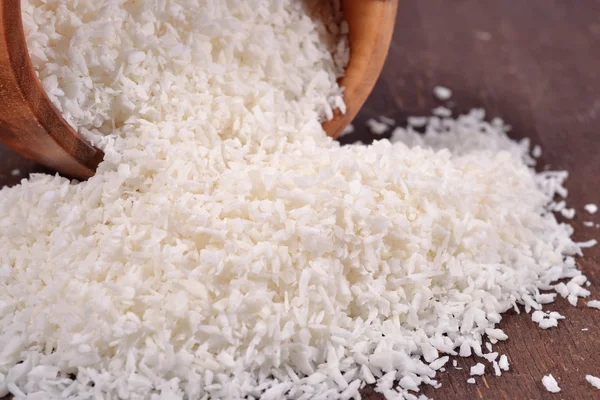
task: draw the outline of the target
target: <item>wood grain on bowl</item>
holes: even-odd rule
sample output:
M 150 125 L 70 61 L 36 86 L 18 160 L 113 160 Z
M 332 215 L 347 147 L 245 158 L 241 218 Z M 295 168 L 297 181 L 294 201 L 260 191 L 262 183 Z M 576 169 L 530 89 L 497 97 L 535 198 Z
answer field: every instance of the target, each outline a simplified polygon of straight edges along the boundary
M 98 164 L 103 158 L 102 151 L 93 147 L 86 141 L 63 119 L 58 111 L 51 103 L 34 71 L 27 49 L 22 25 L 20 0 L 0 0 L 0 140 L 17 152 L 27 157 L 67 176 L 80 179 L 88 178 L 93 175 Z
M 340 79 L 340 85 L 344 87 L 344 99 L 347 111 L 343 114 L 336 110 L 333 120 L 324 123 L 323 127 L 329 136 L 337 138 L 360 110 L 371 92 L 381 72 L 389 50 L 395 25 L 398 4 L 398 0 L 344 0 L 342 4 L 345 19 L 349 27 L 350 61 L 347 67 L 345 76 Z

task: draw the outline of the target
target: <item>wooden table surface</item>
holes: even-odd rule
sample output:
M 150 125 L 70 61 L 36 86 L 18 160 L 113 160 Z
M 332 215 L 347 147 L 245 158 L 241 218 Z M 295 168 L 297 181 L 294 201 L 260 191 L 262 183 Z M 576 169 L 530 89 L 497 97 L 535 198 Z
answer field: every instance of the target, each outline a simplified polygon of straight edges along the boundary
M 514 138 L 529 137 L 544 150 L 540 165 L 569 171 L 569 204 L 578 210 L 573 223 L 578 240 L 600 239 L 600 229 L 584 227 L 583 220 L 600 224 L 600 213 L 591 216 L 582 210 L 585 203 L 600 202 L 600 0 L 527 0 L 402 0 L 400 6 L 395 35 L 388 61 L 380 81 L 355 123 L 356 133 L 342 140 L 370 140 L 363 123 L 367 118 L 385 115 L 402 122 L 408 115 L 427 115 L 432 108 L 440 104 L 432 95 L 434 85 L 445 85 L 453 90 L 453 109 L 458 112 L 483 106 L 491 116 L 500 116 L 512 126 Z M 438 374 L 443 386 L 439 389 L 424 388 L 426 395 L 439 399 L 600 399 L 600 392 L 585 381 L 585 374 L 600 375 L 600 310 L 590 309 L 581 300 L 575 308 L 562 299 L 547 308 L 568 316 L 557 328 L 542 330 L 525 315 L 507 314 L 500 325 L 509 335 L 509 341 L 497 345 L 497 351 L 508 355 L 512 369 L 498 378 L 488 374 L 473 385 L 467 384 L 468 368 L 478 362 L 473 359 L 459 359 L 459 371 L 448 365 L 448 371 Z M 4 147 L 0 147 L 0 185 L 16 184 L 26 174 L 44 169 L 24 159 Z M 596 247 L 586 251 L 578 263 L 592 281 L 592 298 L 600 299 L 600 248 Z M 558 395 L 546 392 L 541 382 L 542 377 L 550 373 L 556 378 L 562 390 Z M 362 392 L 368 400 L 382 398 L 370 388 Z M 19 169 L 22 176 L 11 176 L 12 169 Z

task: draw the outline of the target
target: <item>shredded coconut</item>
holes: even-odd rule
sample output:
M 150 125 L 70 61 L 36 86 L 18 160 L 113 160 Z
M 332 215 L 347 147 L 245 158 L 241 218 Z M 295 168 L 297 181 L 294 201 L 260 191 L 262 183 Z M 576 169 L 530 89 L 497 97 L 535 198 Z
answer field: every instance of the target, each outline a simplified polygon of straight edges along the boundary
M 596 377 L 592 375 L 586 375 L 586 377 L 585 377 L 588 383 L 589 383 L 594 387 L 597 389 L 600 389 L 600 378 Z
M 384 116 L 379 116 L 379 120 L 387 125 L 391 127 L 395 125 L 396 125 L 396 121 L 394 119 Z
M 508 371 L 509 369 L 509 364 L 508 359 L 506 355 L 501 355 L 498 363 L 500 368 L 505 371 Z
M 408 124 L 415 127 L 422 127 L 428 124 L 428 118 L 426 117 L 418 117 L 412 116 L 407 119 Z M 397 128 L 398 132 L 401 133 L 403 132 L 403 128 Z M 392 137 L 392 141 L 394 141 L 393 139 Z
M 550 374 L 548 375 L 547 375 L 542 378 L 542 382 L 547 391 L 553 393 L 557 393 L 561 391 L 560 387 L 559 387 L 557 382 L 554 377 Z
M 449 100 L 452 96 L 452 91 L 449 89 L 445 87 L 441 86 L 436 86 L 433 91 L 435 96 L 438 100 L 444 101 Z
M 588 301 L 587 304 L 588 307 L 593 308 L 600 309 L 600 301 L 598 300 L 590 300 L 592 301 Z
M 481 363 L 477 363 L 477 364 L 471 367 L 470 370 L 470 375 L 483 375 L 485 370 L 485 365 Z
M 598 212 L 598 206 L 595 204 L 591 203 L 584 206 L 584 208 L 588 213 L 593 215 L 594 214 Z
M 24 0 L 22 10 L 29 51 L 46 92 L 71 125 L 106 152 L 95 176 L 81 183 L 39 173 L 0 193 L 0 396 L 10 392 L 18 398 L 257 398 L 355 398 L 365 382 L 388 398 L 406 398 L 423 384 L 439 387 L 435 376 L 452 354 L 497 359 L 497 353 L 482 354 L 485 335 L 492 344 L 507 337 L 497 326 L 504 312 L 517 307 L 536 312 L 555 298 L 539 291 L 553 290 L 574 302 L 590 294 L 573 258 L 582 254 L 582 244 L 572 241 L 572 227 L 558 222 L 548 207 L 556 196 L 566 197 L 565 171 L 536 172 L 528 141 L 512 141 L 502 120 L 486 121 L 482 109 L 452 118 L 422 117 L 370 146 L 341 146 L 324 134 L 320 123 L 344 106 L 338 81 L 348 60 L 347 28 L 338 9 L 318 0 L 237 1 L 155 0 L 140 1 Z M 486 367 L 479 363 L 471 371 L 482 375 Z M 420 121 L 423 135 L 412 129 Z
M 452 115 L 452 111 L 449 108 L 441 106 L 439 106 L 432 110 L 432 112 L 433 114 L 439 117 L 449 117 Z
M 592 239 L 585 242 L 582 242 L 578 243 L 579 247 L 582 248 L 588 248 L 596 246 L 598 243 L 599 242 L 595 239 Z
M 368 119 L 366 123 L 367 126 L 373 135 L 382 135 L 390 129 L 389 125 L 383 122 L 380 122 L 374 119 Z
M 494 371 L 495 376 L 501 376 L 502 374 L 501 369 L 498 362 L 494 360 L 492 363 Z
M 576 211 L 574 208 L 569 209 L 567 208 L 562 208 L 560 211 L 561 215 L 566 218 L 568 219 L 572 219 L 575 217 Z

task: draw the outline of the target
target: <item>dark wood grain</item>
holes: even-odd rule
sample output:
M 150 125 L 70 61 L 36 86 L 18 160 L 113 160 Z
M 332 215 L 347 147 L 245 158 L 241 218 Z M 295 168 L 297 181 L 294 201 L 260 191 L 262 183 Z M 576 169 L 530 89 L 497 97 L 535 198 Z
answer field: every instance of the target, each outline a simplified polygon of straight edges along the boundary
M 20 0 L 0 0 L 0 97 L 2 104 L 0 108 L 0 140 L 23 155 L 71 177 L 84 179 L 93 175 L 98 164 L 103 158 L 103 153 L 89 144 L 73 129 L 69 126 L 51 103 L 34 72 L 27 50 L 21 19 Z
M 573 2 L 558 0 L 426 0 L 412 1 L 401 1 L 390 55 L 379 83 L 355 122 L 357 132 L 345 140 L 360 139 L 366 142 L 372 139 L 362 126 L 369 117 L 384 115 L 403 121 L 408 115 L 423 115 L 439 103 L 432 95 L 432 88 L 439 83 L 453 89 L 453 110 L 464 111 L 472 107 L 485 107 L 491 116 L 501 116 L 513 127 L 514 138 L 529 137 L 544 148 L 541 165 L 570 170 L 571 176 L 567 183 L 570 204 L 578 209 L 573 223 L 577 240 L 600 239 L 600 229 L 583 227 L 583 221 L 593 221 L 600 224 L 600 213 L 590 217 L 582 208 L 587 203 L 600 201 L 600 1 L 580 0 Z M 490 374 L 473 385 L 467 384 L 468 368 L 477 362 L 472 359 L 459 359 L 460 371 L 451 367 L 439 376 L 443 386 L 439 389 L 426 388 L 424 393 L 437 399 L 459 400 L 468 399 L 599 399 L 600 392 L 585 381 L 585 374 L 600 376 L 600 311 L 585 307 L 582 301 L 577 309 L 560 300 L 548 308 L 568 316 L 557 328 L 543 331 L 530 321 L 530 316 L 507 314 L 500 325 L 511 337 L 496 348 L 510 357 L 511 370 L 498 379 Z M 9 175 L 15 167 L 27 173 L 39 167 L 0 147 L 0 184 L 14 184 L 17 179 Z M 578 263 L 594 284 L 591 288 L 593 298 L 600 299 L 600 247 L 587 250 Z M 552 373 L 563 390 L 558 394 L 547 393 L 541 383 L 542 376 Z M 371 388 L 362 392 L 367 399 L 380 399 Z

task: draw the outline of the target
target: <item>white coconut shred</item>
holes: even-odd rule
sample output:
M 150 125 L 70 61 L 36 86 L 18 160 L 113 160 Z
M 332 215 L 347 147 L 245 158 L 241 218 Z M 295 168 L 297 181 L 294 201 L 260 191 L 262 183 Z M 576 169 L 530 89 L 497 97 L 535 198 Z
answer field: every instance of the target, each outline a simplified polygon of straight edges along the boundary
M 507 337 L 497 326 L 505 310 L 522 305 L 529 313 L 549 301 L 541 291 L 554 290 L 556 279 L 571 278 L 567 286 L 555 286 L 570 299 L 589 295 L 573 257 L 582 253 L 579 245 L 571 240 L 572 227 L 558 222 L 547 206 L 564 190 L 565 172 L 534 172 L 527 142 L 511 142 L 501 121 L 487 122 L 479 109 L 457 118 L 423 118 L 426 132 L 422 137 L 411 128 L 396 128 L 392 137 L 369 146 L 340 146 L 325 135 L 319 123 L 343 103 L 337 82 L 348 60 L 347 27 L 341 20 L 338 6 L 316 0 L 259 0 L 237 1 L 191 0 L 23 0 L 23 16 L 30 53 L 47 93 L 69 122 L 106 152 L 96 175 L 83 184 L 39 173 L 0 194 L 0 395 L 46 399 L 105 398 L 156 399 L 315 398 L 356 398 L 366 382 L 388 398 L 413 399 L 423 383 L 436 386 L 435 373 L 454 355 L 480 355 L 484 334 L 494 343 Z M 501 355 L 500 367 L 509 366 Z

